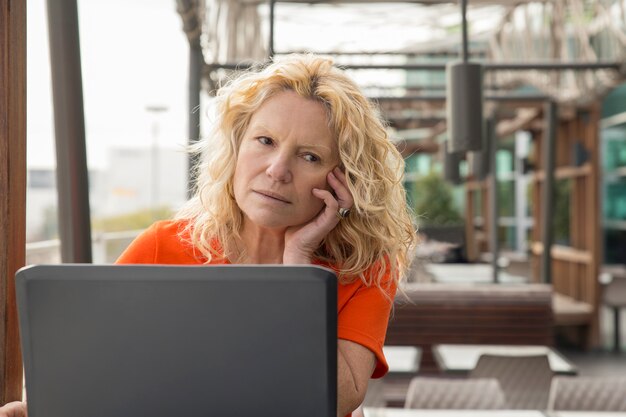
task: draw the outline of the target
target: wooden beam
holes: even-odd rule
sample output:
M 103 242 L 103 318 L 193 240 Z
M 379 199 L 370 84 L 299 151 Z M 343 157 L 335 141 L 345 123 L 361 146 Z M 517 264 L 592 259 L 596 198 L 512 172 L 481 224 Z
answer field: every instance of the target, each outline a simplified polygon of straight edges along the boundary
M 0 3 L 0 67 L 3 71 L 0 80 L 0 151 L 0 317 L 0 404 L 22 399 L 22 366 L 17 319 L 14 278 L 15 272 L 25 264 L 26 166 L 26 0 L 5 0 Z
M 555 260 L 566 261 L 574 263 L 589 264 L 594 260 L 591 251 L 575 249 L 567 246 L 557 245 L 553 245 L 551 251 L 551 257 Z M 534 242 L 530 244 L 531 251 L 534 255 L 541 256 L 543 253 L 543 244 L 540 242 Z
M 555 178 L 560 180 L 565 179 L 573 179 L 587 176 L 592 174 L 592 168 L 589 163 L 585 163 L 579 167 L 569 166 L 563 167 L 559 167 L 555 169 L 554 174 Z M 545 177 L 545 174 L 543 170 L 540 170 L 535 172 L 531 179 L 534 181 L 543 181 Z
M 520 130 L 525 130 L 529 126 L 531 122 L 537 119 L 540 115 L 539 109 L 533 108 L 525 109 L 527 108 L 520 108 L 513 119 L 505 120 L 499 122 L 496 129 L 497 137 L 503 137 L 508 136 Z
M 486 187 L 485 182 L 485 180 L 470 180 L 465 183 L 467 191 L 468 190 L 474 191 L 477 190 L 481 190 L 485 188 Z

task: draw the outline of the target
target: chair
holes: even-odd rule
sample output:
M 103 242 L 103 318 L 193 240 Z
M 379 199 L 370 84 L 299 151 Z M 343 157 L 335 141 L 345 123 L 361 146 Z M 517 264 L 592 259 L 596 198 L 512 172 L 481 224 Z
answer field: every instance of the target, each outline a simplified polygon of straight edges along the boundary
M 497 380 L 492 378 L 480 379 L 450 379 L 419 377 L 415 377 L 410 382 L 406 398 L 405 408 L 426 409 L 507 409 L 506 402 Z
M 548 407 L 549 410 L 600 411 L 621 412 L 626 412 L 626 378 L 622 377 L 554 377 L 551 386 Z
M 494 378 L 498 380 L 506 401 L 510 409 L 526 409 L 545 410 L 548 404 L 549 392 L 553 372 L 550 367 L 547 355 L 523 356 L 513 356 L 482 354 L 475 367 L 470 373 L 470 378 Z
M 603 292 L 603 301 L 605 305 L 613 309 L 614 319 L 614 351 L 619 353 L 621 351 L 620 328 L 620 312 L 621 308 L 626 307 L 626 278 L 620 277 L 613 277 L 612 281 L 606 287 Z

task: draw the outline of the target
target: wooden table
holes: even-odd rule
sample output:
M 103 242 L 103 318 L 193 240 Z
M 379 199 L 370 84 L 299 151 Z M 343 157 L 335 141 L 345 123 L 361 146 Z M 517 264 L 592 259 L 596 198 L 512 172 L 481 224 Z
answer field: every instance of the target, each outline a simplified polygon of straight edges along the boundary
M 364 417 L 546 417 L 543 412 L 535 410 L 424 410 L 412 409 L 390 408 L 373 408 L 365 407 L 363 411 Z
M 493 283 L 493 269 L 491 265 L 485 264 L 438 264 L 432 263 L 426 265 L 426 271 L 434 277 L 434 281 L 440 283 L 470 283 L 474 284 Z M 528 283 L 528 279 L 524 277 L 510 274 L 504 271 L 499 271 L 499 281 L 503 283 L 524 284 Z
M 388 375 L 392 376 L 395 375 L 404 375 L 408 374 L 413 375 L 418 372 L 421 358 L 421 348 L 410 346 L 383 346 L 383 352 L 389 366 L 389 371 Z
M 364 417 L 626 417 L 626 413 L 618 412 L 563 411 L 559 412 L 551 411 L 553 412 L 534 410 L 424 410 L 412 409 L 390 408 L 375 408 L 365 407 L 363 410 Z
M 550 366 L 554 373 L 564 375 L 576 375 L 578 372 L 576 366 L 558 352 L 552 348 L 547 346 L 537 346 L 489 345 L 472 345 L 438 344 L 433 346 L 432 350 L 436 361 L 439 367 L 443 372 L 452 373 L 459 373 L 463 374 L 468 373 L 475 368 L 479 358 L 482 354 L 487 354 L 517 356 L 536 355 L 547 354 Z
M 622 412 L 606 412 L 596 411 L 598 412 L 590 411 L 547 411 L 543 413 L 548 417 L 626 417 L 626 413 Z

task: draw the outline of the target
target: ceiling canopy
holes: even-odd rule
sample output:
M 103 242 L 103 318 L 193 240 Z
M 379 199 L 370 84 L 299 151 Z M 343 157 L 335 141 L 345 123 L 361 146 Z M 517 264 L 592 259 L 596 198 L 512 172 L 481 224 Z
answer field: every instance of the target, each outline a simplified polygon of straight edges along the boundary
M 433 0 L 413 2 L 371 1 L 327 1 L 323 2 L 283 1 L 274 3 L 273 50 L 277 53 L 304 51 L 335 54 L 337 63 L 352 65 L 448 62 L 457 59 L 461 46 L 461 10 L 458 3 Z M 488 63 L 612 62 L 626 63 L 626 0 L 557 0 L 538 2 L 511 0 L 470 0 L 467 10 L 470 60 Z M 267 60 L 270 43 L 270 2 L 242 0 L 177 0 L 187 34 L 199 34 L 206 64 L 232 64 Z M 592 70 L 488 71 L 484 84 L 509 89 L 530 86 L 558 101 L 582 103 L 595 99 L 626 78 L 626 64 L 620 70 L 596 68 Z M 353 76 L 362 84 L 385 89 L 392 94 L 407 95 L 406 85 L 415 82 L 442 87 L 445 80 L 441 71 L 417 74 L 397 70 L 360 70 Z

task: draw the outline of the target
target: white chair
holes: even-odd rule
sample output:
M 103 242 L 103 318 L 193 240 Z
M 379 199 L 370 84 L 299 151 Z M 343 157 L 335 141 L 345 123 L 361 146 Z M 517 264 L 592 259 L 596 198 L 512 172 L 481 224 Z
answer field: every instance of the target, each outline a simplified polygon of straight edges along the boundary
M 550 410 L 594 411 L 603 412 L 626 412 L 626 377 L 561 377 L 553 377 L 550 393 L 548 408 Z
M 613 277 L 611 281 L 603 291 L 603 303 L 607 306 L 613 309 L 614 319 L 614 352 L 621 352 L 620 327 L 620 314 L 622 308 L 626 307 L 626 278 L 622 277 Z
M 520 356 L 482 354 L 475 367 L 470 373 L 470 378 L 497 378 L 509 408 L 514 409 L 524 409 L 545 410 L 548 404 L 549 392 L 553 372 L 550 367 L 547 355 Z
M 507 409 L 505 398 L 497 380 L 492 378 L 480 379 L 462 379 L 415 377 L 410 382 L 406 398 L 405 408 L 424 409 Z

